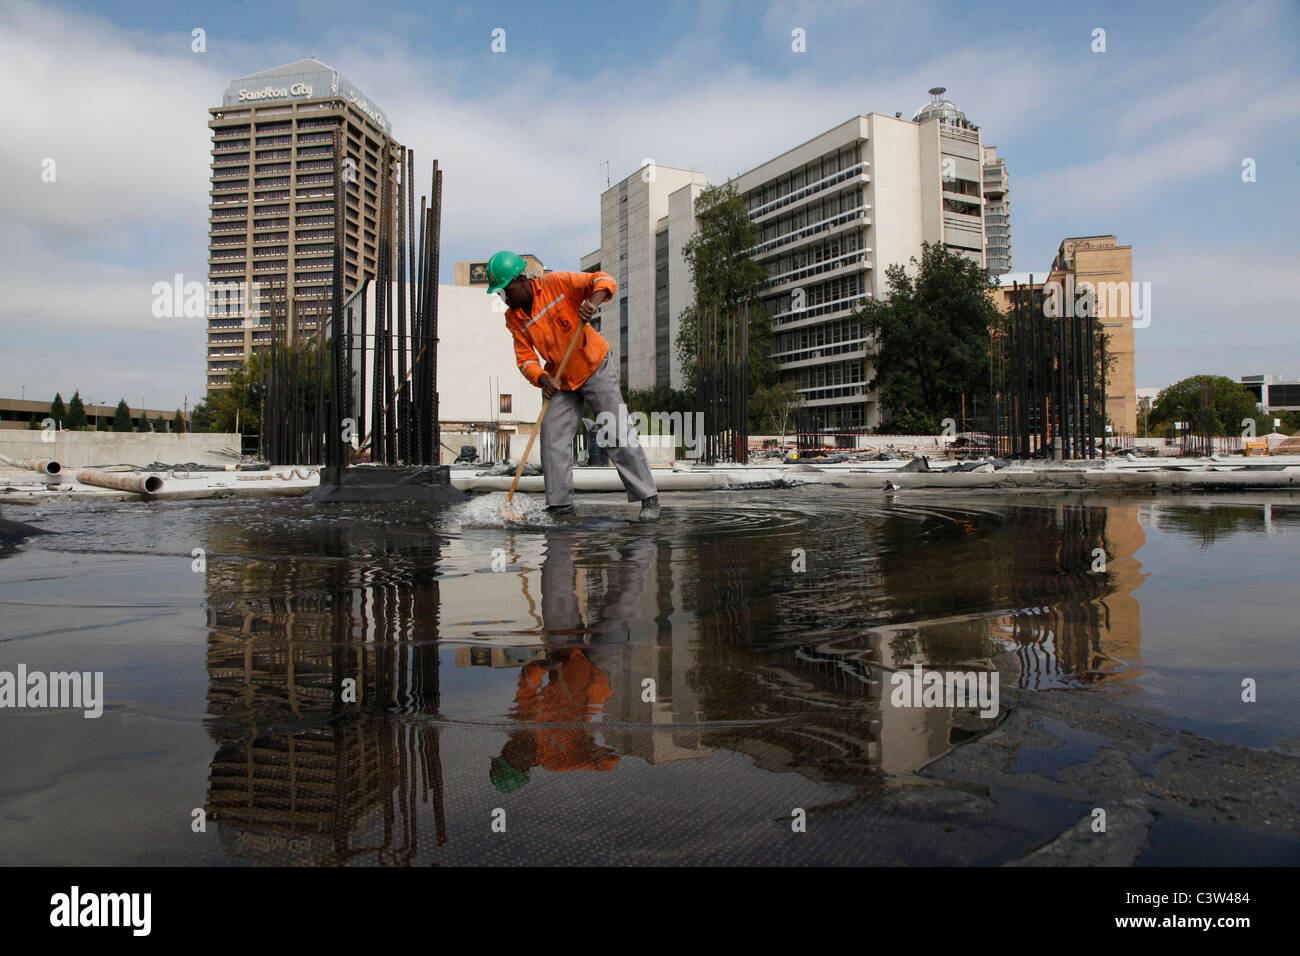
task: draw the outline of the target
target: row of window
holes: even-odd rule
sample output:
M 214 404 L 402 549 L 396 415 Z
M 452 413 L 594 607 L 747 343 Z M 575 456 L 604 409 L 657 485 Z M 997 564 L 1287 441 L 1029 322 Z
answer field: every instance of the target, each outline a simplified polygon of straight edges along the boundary
M 861 143 L 856 143 L 835 152 L 825 155 L 746 194 L 745 198 L 747 209 L 751 215 L 761 214 L 757 210 L 786 198 L 789 194 L 862 164 Z
M 799 388 L 804 389 L 863 384 L 866 380 L 864 362 L 860 359 L 801 368 L 795 371 Z
M 765 243 L 777 238 L 799 231 L 810 224 L 819 222 L 860 206 L 863 201 L 863 189 L 859 186 L 808 204 L 763 224 L 761 228 L 760 242 Z
M 763 243 L 748 251 L 751 256 L 759 256 L 783 247 L 797 243 L 817 234 L 838 229 L 853 222 L 866 213 L 867 207 L 863 206 L 851 209 L 833 217 L 812 223 L 804 228 Z
M 778 334 L 773 338 L 772 353 L 773 357 L 784 357 L 788 360 L 794 360 L 801 356 L 789 354 L 805 349 L 812 349 L 846 343 L 855 343 L 859 346 L 866 340 L 861 326 L 857 321 L 850 318 L 841 318 L 827 322 Z
M 805 290 L 804 309 L 794 309 L 792 297 L 787 295 L 778 296 L 764 301 L 764 305 L 773 318 L 774 325 L 781 325 L 818 317 L 840 311 L 860 308 L 867 297 L 865 273 L 855 272 L 811 286 Z
M 772 258 L 765 262 L 769 274 L 768 287 L 812 277 L 860 258 L 858 254 L 865 249 L 865 230 L 853 230 Z

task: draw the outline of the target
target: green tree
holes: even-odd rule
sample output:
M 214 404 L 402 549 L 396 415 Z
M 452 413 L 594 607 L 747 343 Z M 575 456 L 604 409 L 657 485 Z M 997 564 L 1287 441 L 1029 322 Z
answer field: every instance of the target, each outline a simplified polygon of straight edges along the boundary
M 730 182 L 719 186 L 705 187 L 695 201 L 695 212 L 701 227 L 683 246 L 683 255 L 690 269 L 695 292 L 695 303 L 680 314 L 676 353 L 684 375 L 685 391 L 695 402 L 698 382 L 702 330 L 701 315 L 707 310 L 716 310 L 723 315 L 733 315 L 744 304 L 748 303 L 748 392 L 751 402 L 750 429 L 756 425 L 751 401 L 759 389 L 772 385 L 777 380 L 777 364 L 771 357 L 772 321 L 759 300 L 769 271 L 749 257 L 748 251 L 758 244 L 762 232 L 749 217 L 744 202 Z M 713 345 L 725 354 L 729 345 L 726 323 L 717 323 Z
M 176 408 L 173 417 L 171 421 L 170 430 L 178 433 L 186 431 L 186 417 L 180 408 Z
M 166 426 L 160 414 L 154 418 L 152 422 L 152 431 L 157 432 L 162 432 L 166 431 Z
M 234 432 L 237 420 L 242 432 L 259 431 L 261 404 L 252 393 L 252 383 L 268 381 L 271 361 L 268 352 L 259 351 L 250 356 L 248 360 L 231 370 L 226 388 L 210 392 L 205 401 L 211 418 L 208 430 L 215 432 Z M 323 348 L 314 341 L 308 340 L 278 352 L 282 370 L 288 370 L 296 350 L 297 394 L 288 400 L 296 400 L 299 413 L 306 422 L 315 411 L 317 378 L 323 375 L 325 379 L 323 391 L 328 402 L 329 382 L 329 342 L 325 342 Z
M 886 271 L 889 294 L 884 301 L 870 300 L 857 316 L 872 343 L 868 355 L 874 364 L 875 376 L 867 385 L 878 391 L 885 418 L 884 429 L 910 433 L 938 433 L 944 418 L 960 418 L 963 394 L 969 407 L 974 397 L 986 405 L 988 399 L 990 332 L 1000 317 L 990 292 L 998 286 L 985 267 L 938 244 L 923 243 L 920 262 L 913 256 L 914 276 L 901 264 L 892 264 Z
M 33 417 L 28 420 L 27 430 L 41 430 L 39 418 Z
M 1300 429 L 1300 412 L 1280 410 L 1275 410 L 1264 412 L 1257 409 L 1252 416 L 1255 423 L 1255 431 L 1257 436 L 1263 436 L 1276 430 L 1281 433 L 1291 435 Z M 1275 427 L 1273 423 L 1275 419 L 1282 423 Z
M 50 409 L 49 417 L 55 421 L 57 427 L 63 427 L 57 423 L 61 423 L 67 418 L 67 410 L 62 399 L 60 394 L 56 392 L 55 398 L 51 404 Z
M 133 430 L 133 425 L 129 408 L 123 399 L 120 399 L 116 407 L 112 423 L 111 430 L 115 432 L 129 432 Z
M 136 428 L 136 432 L 149 432 L 152 430 L 150 420 L 142 407 Z
M 750 407 L 752 417 L 758 422 L 762 433 L 779 436 L 782 440 L 794 428 L 796 411 L 803 403 L 803 398 L 794 381 L 780 381 L 772 385 L 757 390 Z
M 1188 430 L 1198 434 L 1223 435 L 1237 435 L 1242 433 L 1244 420 L 1258 417 L 1257 426 L 1267 420 L 1270 427 L 1259 435 L 1271 430 L 1271 418 L 1259 412 L 1254 395 L 1242 385 L 1228 377 L 1203 374 L 1185 378 L 1161 391 L 1155 401 L 1149 419 L 1153 434 L 1174 435 L 1173 422 L 1188 422 Z M 1155 427 L 1169 425 L 1158 434 Z
M 74 394 L 70 400 L 67 410 L 65 422 L 65 427 L 69 429 L 84 429 L 88 423 L 86 412 L 78 391 L 74 391 Z
M 191 430 L 197 433 L 211 432 L 212 415 L 205 399 L 201 399 L 191 409 L 189 422 Z M 179 427 L 174 423 L 173 430 Z

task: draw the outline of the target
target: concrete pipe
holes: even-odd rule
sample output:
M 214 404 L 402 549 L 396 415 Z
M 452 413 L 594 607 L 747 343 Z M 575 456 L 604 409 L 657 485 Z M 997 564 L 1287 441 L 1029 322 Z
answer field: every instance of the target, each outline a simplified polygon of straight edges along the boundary
M 90 469 L 86 469 L 76 472 L 76 480 L 80 483 L 145 494 L 155 494 L 163 488 L 163 479 L 155 475 L 146 475 L 138 473 L 116 473 Z
M 0 459 L 12 466 L 26 468 L 47 475 L 59 475 L 62 469 L 58 461 L 47 459 L 11 459 L 0 455 Z

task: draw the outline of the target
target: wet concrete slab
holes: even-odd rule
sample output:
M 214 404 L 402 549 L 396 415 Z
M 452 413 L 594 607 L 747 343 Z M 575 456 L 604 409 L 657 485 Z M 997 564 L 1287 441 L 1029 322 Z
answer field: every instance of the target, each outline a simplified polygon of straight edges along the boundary
M 50 502 L 21 510 L 23 520 L 43 531 L 0 556 L 0 670 L 103 672 L 104 712 L 91 720 L 72 708 L 0 707 L 0 863 L 388 865 L 553 863 L 919 865 L 1234 865 L 1248 846 L 1270 861 L 1295 862 L 1300 830 L 1300 676 L 1288 593 L 1300 539 L 1300 502 L 1287 492 L 1212 496 L 943 493 L 897 495 L 799 486 L 674 494 L 656 525 L 635 523 L 636 506 L 609 495 L 580 495 L 572 518 L 483 525 L 466 509 L 257 500 Z M 899 704 L 898 689 L 915 672 L 998 676 L 994 714 L 969 701 Z

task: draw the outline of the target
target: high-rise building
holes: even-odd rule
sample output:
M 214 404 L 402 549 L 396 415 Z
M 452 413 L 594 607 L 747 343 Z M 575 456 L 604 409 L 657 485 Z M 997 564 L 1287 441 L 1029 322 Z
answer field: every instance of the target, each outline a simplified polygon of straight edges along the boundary
M 867 342 L 850 319 L 869 298 L 887 295 L 886 267 L 920 256 L 922 242 L 936 243 L 984 264 L 983 155 L 979 129 L 935 87 L 928 102 L 911 119 L 874 113 L 857 116 L 735 178 L 733 183 L 760 231 L 760 241 L 749 255 L 769 271 L 761 302 L 773 319 L 773 353 L 785 378 L 792 379 L 823 429 L 873 427 L 882 423 L 881 409 L 865 384 L 875 375 L 867 359 Z M 601 196 L 601 248 L 582 259 L 583 269 L 599 267 L 619 279 L 618 328 L 608 319 L 602 331 L 616 347 L 630 389 L 682 384 L 674 349 L 678 316 L 695 298 L 681 248 L 697 228 L 693 202 L 708 182 L 702 173 L 659 166 L 633 174 Z
M 689 274 L 681 248 L 697 228 L 693 202 L 708 182 L 704 172 L 648 164 L 601 194 L 601 247 L 581 259 L 582 271 L 605 271 L 619 283 L 614 301 L 601 306 L 597 327 L 610 342 L 622 381 L 632 388 L 682 387 L 683 381 L 674 350 L 681 312 L 693 303 Z
M 256 292 L 237 314 L 210 314 L 208 324 L 207 389 L 225 388 L 230 370 L 270 343 L 272 300 L 282 300 L 288 341 L 311 336 L 329 314 L 334 243 L 343 242 L 344 296 L 357 289 L 364 277 L 377 275 L 380 235 L 393 236 L 391 192 L 402 147 L 392 138 L 388 117 L 342 74 L 312 57 L 231 81 L 219 106 L 210 109 L 209 127 L 213 135 L 209 246 L 209 283 L 244 283 Z M 334 134 L 342 135 L 345 202 L 343 236 L 335 236 L 334 203 L 335 189 Z
M 983 150 L 983 195 L 985 200 L 984 217 L 986 248 L 986 266 L 992 274 L 999 275 L 1011 271 L 1011 247 L 1009 201 L 1009 182 L 1004 159 L 998 158 L 995 146 L 985 146 Z

